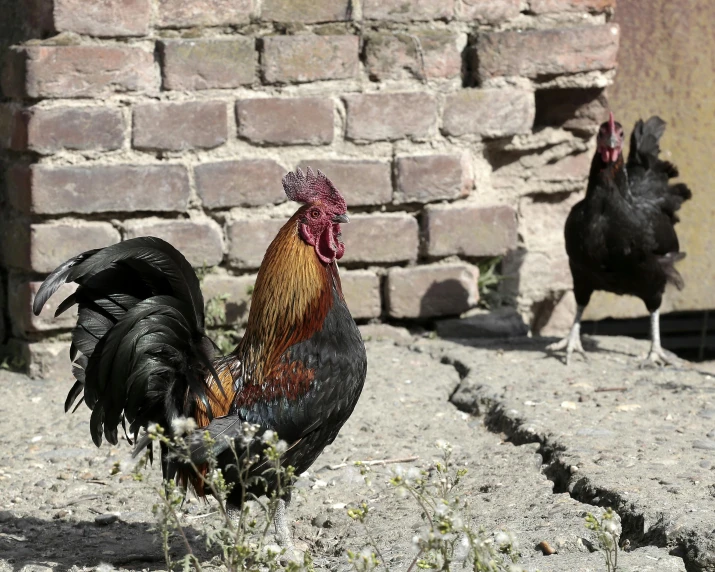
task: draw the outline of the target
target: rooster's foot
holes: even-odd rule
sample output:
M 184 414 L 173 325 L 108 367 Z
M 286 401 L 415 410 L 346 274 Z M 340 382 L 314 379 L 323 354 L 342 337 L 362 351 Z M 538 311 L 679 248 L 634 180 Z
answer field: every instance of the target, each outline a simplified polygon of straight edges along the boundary
M 661 346 L 652 346 L 647 356 L 639 362 L 639 369 L 659 367 L 667 365 L 674 366 L 681 366 L 684 362 L 669 352 L 666 352 Z
M 588 361 L 588 357 L 582 345 L 579 333 L 580 332 L 572 330 L 571 333 L 561 340 L 547 346 L 546 350 L 553 352 L 566 349 L 566 356 L 565 361 L 566 365 L 569 365 L 571 356 L 574 352 L 581 354 L 585 361 Z

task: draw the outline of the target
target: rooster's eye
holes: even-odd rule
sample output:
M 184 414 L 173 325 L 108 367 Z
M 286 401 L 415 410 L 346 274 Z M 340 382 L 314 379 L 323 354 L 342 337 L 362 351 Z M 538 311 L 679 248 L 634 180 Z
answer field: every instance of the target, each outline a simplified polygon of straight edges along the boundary
M 319 218 L 320 214 L 320 211 L 317 209 L 312 209 L 310 215 L 313 219 L 315 219 Z

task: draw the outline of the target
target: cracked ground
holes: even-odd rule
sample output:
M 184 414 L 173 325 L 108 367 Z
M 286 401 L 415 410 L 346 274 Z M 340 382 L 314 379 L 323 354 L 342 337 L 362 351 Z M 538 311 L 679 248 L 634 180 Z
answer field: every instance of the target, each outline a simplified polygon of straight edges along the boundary
M 414 556 L 412 538 L 421 525 L 420 511 L 411 499 L 401 497 L 388 482 L 392 465 L 374 467 L 368 486 L 352 462 L 389 459 L 415 459 L 401 464 L 427 469 L 438 455 L 435 444 L 439 439 L 452 443 L 454 462 L 469 469 L 458 491 L 468 505 L 467 518 L 487 531 L 508 530 L 517 538 L 521 565 L 529 571 L 605 571 L 603 555 L 594 549 L 592 533 L 583 526 L 586 512 L 600 514 L 607 505 L 617 510 L 630 548 L 619 558 L 619 569 L 638 571 L 694 571 L 715 569 L 712 531 L 715 527 L 715 458 L 715 379 L 693 369 L 638 370 L 637 357 L 648 344 L 620 338 L 593 338 L 590 362 L 577 361 L 568 368 L 544 352 L 546 341 L 524 339 L 483 344 L 414 338 L 395 329 L 382 328 L 367 332 L 369 369 L 364 393 L 351 419 L 309 472 L 298 480 L 288 516 L 296 539 L 310 548 L 317 569 L 348 570 L 345 549 L 360 550 L 367 542 L 365 530 L 347 517 L 345 506 L 366 501 L 370 508 L 369 527 L 390 570 L 406 570 Z M 130 445 L 94 447 L 89 437 L 87 408 L 66 416 L 62 408 L 69 380 L 35 381 L 3 371 L 0 380 L 6 390 L 1 408 L 0 513 L 0 570 L 90 569 L 103 562 L 128 570 L 162 569 L 164 565 L 152 514 L 159 469 L 153 469 L 148 483 L 133 482 L 127 475 L 109 475 L 115 462 L 128 456 Z M 214 526 L 215 505 L 190 499 L 182 515 L 191 542 L 200 549 L 202 527 Z M 546 557 L 537 546 L 544 540 L 557 551 Z

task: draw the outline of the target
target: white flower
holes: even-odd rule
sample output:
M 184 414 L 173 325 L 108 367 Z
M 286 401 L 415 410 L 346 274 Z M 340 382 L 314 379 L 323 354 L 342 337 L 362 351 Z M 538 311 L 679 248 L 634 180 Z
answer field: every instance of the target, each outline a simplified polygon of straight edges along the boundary
M 188 434 L 194 431 L 197 426 L 194 418 L 178 417 L 171 420 L 172 433 L 177 436 Z
M 288 446 L 287 442 L 283 440 L 279 440 L 276 444 L 275 447 L 276 451 L 281 454 L 285 452 L 287 450 Z
M 611 520 L 607 520 L 603 525 L 603 529 L 606 533 L 610 534 L 614 537 L 618 535 L 618 527 L 616 523 Z

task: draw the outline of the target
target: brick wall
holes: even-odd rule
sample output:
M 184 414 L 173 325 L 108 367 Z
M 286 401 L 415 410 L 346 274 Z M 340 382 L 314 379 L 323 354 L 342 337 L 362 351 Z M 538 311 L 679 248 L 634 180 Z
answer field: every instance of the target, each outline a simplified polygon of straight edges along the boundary
M 49 310 L 38 318 L 30 314 L 31 299 L 42 276 L 73 254 L 146 233 L 169 239 L 196 266 L 215 267 L 203 283 L 208 296 L 229 293 L 227 322 L 239 326 L 245 321 L 250 287 L 267 244 L 295 206 L 284 202 L 280 179 L 284 172 L 309 165 L 322 170 L 344 191 L 353 221 L 345 227 L 344 287 L 350 307 L 358 320 L 420 319 L 459 314 L 478 303 L 478 262 L 502 254 L 503 294 L 530 319 L 571 286 L 561 235 L 565 215 L 584 186 L 595 128 L 605 115 L 604 89 L 614 78 L 619 29 L 609 22 L 615 0 L 263 0 L 29 0 L 13 13 L 14 0 L 0 0 L 11 16 L 0 29 L 2 56 L 0 119 L 2 246 L 0 338 L 24 353 L 34 374 L 45 374 L 58 360 L 73 316 L 53 321 Z

